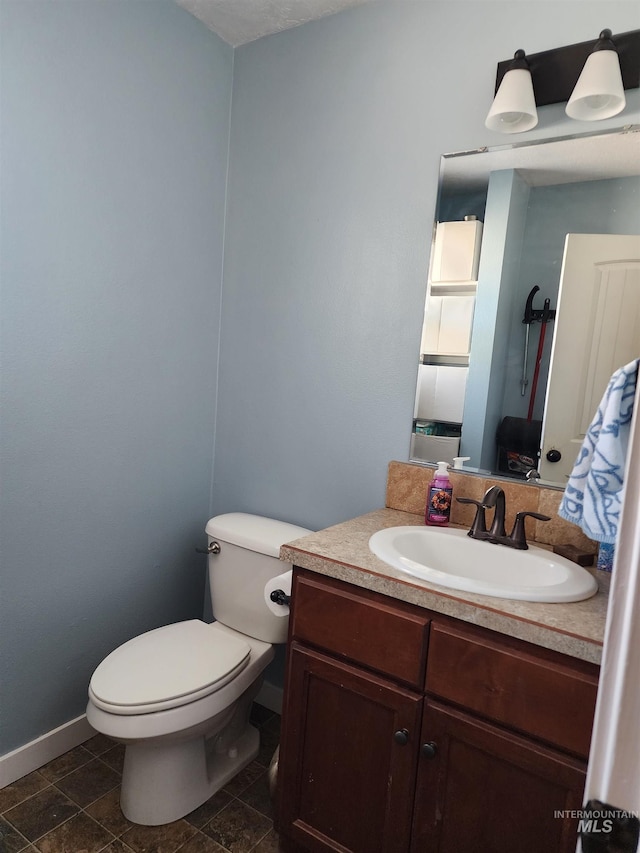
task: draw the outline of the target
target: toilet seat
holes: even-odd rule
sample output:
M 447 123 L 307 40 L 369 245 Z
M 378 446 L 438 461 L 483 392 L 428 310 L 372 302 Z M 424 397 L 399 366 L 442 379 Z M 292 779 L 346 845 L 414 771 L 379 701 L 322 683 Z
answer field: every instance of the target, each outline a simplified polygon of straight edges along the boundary
M 149 631 L 123 644 L 104 659 L 94 672 L 89 687 L 90 700 L 99 708 L 116 715 L 137 715 L 174 708 L 197 700 L 211 694 L 230 682 L 249 662 L 251 647 L 238 636 L 218 629 L 217 623 L 208 624 L 198 620 L 189 620 Z

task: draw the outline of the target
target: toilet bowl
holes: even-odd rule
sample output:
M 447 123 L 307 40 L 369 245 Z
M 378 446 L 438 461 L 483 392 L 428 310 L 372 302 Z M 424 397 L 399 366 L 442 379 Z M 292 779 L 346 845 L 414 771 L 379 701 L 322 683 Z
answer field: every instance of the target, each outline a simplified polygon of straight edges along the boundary
M 256 757 L 259 747 L 259 732 L 249 723 L 250 707 L 261 686 L 265 668 L 274 656 L 273 644 L 285 641 L 288 617 L 274 614 L 265 602 L 264 585 L 291 566 L 278 560 L 280 546 L 309 532 L 306 528 L 242 513 L 231 513 L 209 520 L 206 530 L 219 553 L 210 553 L 208 560 L 213 613 L 217 620 L 211 624 L 195 619 L 158 628 L 133 638 L 112 652 L 96 669 L 90 681 L 87 719 L 94 729 L 126 745 L 121 791 L 121 810 L 132 823 L 158 825 L 175 821 L 197 808 Z

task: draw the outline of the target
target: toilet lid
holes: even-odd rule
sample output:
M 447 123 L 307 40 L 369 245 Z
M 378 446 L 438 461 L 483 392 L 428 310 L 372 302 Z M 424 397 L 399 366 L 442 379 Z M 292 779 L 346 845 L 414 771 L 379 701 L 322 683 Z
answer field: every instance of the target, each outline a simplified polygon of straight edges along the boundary
M 95 671 L 90 682 L 90 695 L 98 706 L 117 713 L 149 712 L 176 706 L 212 693 L 230 681 L 249 662 L 250 646 L 240 638 L 215 629 L 214 625 L 197 620 L 191 620 L 154 629 L 128 641 L 108 655 Z

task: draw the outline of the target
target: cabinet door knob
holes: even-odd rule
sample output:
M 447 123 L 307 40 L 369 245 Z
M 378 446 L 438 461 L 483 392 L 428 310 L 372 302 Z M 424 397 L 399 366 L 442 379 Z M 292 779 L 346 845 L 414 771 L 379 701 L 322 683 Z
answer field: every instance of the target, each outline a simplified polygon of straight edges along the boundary
M 399 730 L 394 733 L 394 739 L 396 743 L 403 746 L 407 744 L 409 739 L 409 734 L 408 729 L 404 728 Z
M 425 758 L 432 759 L 436 756 L 437 752 L 437 747 L 436 743 L 432 742 L 427 742 L 422 745 L 421 750 L 422 754 Z

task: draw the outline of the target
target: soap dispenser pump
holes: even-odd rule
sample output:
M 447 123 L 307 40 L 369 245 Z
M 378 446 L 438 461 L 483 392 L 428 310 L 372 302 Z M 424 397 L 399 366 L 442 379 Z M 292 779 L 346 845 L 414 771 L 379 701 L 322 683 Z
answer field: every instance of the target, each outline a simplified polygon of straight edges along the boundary
M 447 472 L 448 465 L 445 461 L 437 462 L 438 467 L 428 489 L 425 517 L 425 524 L 435 526 L 445 526 L 449 524 L 452 501 L 453 488 Z
M 465 461 L 470 461 L 470 457 L 453 457 L 453 469 L 462 469 Z

